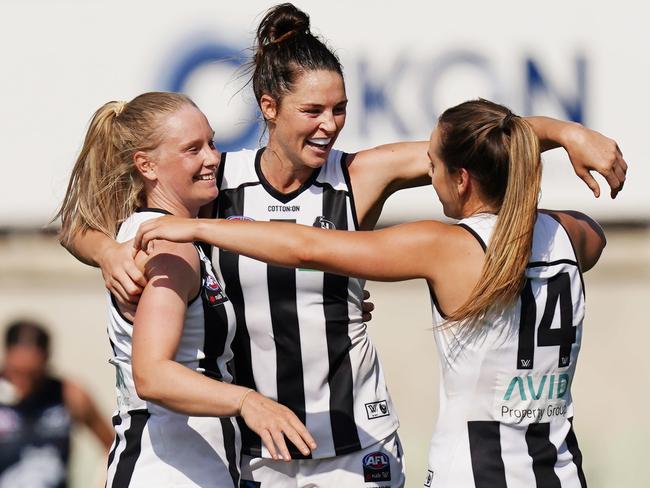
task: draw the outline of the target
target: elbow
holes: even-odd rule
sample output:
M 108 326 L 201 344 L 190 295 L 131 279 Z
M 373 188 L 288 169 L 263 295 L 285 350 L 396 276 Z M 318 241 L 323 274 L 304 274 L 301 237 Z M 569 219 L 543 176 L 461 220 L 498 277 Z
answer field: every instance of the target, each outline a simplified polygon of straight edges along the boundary
M 138 397 L 146 401 L 151 401 L 155 402 L 160 400 L 160 394 L 157 387 L 155 378 L 151 375 L 145 372 L 139 371 L 134 366 L 133 375 L 135 387 Z

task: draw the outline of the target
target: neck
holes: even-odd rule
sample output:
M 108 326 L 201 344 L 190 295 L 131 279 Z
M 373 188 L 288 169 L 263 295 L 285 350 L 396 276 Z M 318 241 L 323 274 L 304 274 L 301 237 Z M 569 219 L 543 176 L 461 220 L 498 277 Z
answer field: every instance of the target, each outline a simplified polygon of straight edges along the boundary
M 195 218 L 198 214 L 199 208 L 191 208 L 187 205 L 181 203 L 175 198 L 161 194 L 154 189 L 147 194 L 147 201 L 146 203 L 148 208 L 157 208 L 168 211 L 173 215 L 179 217 L 186 217 Z
M 482 213 L 488 213 L 497 214 L 499 210 L 491 204 L 486 202 L 481 198 L 473 194 L 463 203 L 461 210 L 461 218 L 465 218 L 474 215 Z
M 260 166 L 263 174 L 267 181 L 277 190 L 282 193 L 288 193 L 297 189 L 309 179 L 315 169 L 300 163 L 295 163 L 285 156 L 278 150 L 270 142 L 262 154 L 261 162 Z

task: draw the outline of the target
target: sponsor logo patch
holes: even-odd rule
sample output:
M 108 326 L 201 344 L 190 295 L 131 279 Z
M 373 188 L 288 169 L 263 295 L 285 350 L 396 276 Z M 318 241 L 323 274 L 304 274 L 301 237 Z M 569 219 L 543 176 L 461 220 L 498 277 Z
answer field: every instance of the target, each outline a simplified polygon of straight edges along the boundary
M 424 487 L 431 487 L 432 482 L 433 480 L 433 476 L 434 474 L 432 470 L 427 470 L 427 476 L 424 483 Z
M 387 416 L 390 414 L 386 399 L 381 401 L 379 401 L 365 404 L 368 419 L 373 419 L 382 417 Z
M 388 455 L 382 452 L 377 451 L 367 454 L 362 460 L 364 475 L 364 480 L 366 483 L 371 482 L 376 482 L 391 481 L 390 464 Z
M 313 224 L 313 227 L 318 227 L 324 229 L 328 229 L 332 230 L 336 229 L 334 223 L 322 216 L 317 216 Z

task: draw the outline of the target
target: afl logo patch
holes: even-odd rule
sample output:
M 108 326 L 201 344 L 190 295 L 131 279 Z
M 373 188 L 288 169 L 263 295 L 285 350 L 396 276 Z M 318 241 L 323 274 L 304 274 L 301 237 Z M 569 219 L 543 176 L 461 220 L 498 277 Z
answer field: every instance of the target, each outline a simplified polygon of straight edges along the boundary
M 382 452 L 376 451 L 365 455 L 362 462 L 364 473 L 364 482 L 378 482 L 389 481 L 391 480 L 390 467 L 390 461 L 388 455 Z
M 245 221 L 254 221 L 254 219 L 246 216 L 230 216 L 226 218 L 228 219 L 226 220 Z
M 334 223 L 322 216 L 318 216 L 315 220 L 313 224 L 313 227 L 319 227 L 323 229 L 328 229 L 332 230 L 336 229 Z

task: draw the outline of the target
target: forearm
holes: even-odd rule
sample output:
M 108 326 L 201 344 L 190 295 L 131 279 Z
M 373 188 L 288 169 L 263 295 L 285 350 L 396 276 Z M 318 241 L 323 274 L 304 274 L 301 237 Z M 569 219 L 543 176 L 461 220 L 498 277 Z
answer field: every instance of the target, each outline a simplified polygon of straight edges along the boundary
M 537 116 L 525 117 L 525 119 L 532 127 L 540 142 L 540 147 L 542 152 L 559 147 L 567 147 L 577 132 L 582 126 L 578 123 L 559 120 L 547 117 Z
M 331 273 L 379 281 L 393 281 L 428 277 L 428 267 L 411 257 L 417 255 L 422 256 L 429 252 L 440 233 L 442 224 L 435 222 L 418 222 L 370 232 L 351 232 L 340 230 L 325 230 L 308 226 L 277 222 L 238 222 L 219 220 L 208 220 L 199 222 L 196 239 L 268 263 L 289 267 L 313 269 Z
M 102 232 L 92 229 L 78 233 L 70 242 L 66 243 L 62 242 L 62 245 L 77 259 L 87 265 L 95 267 L 99 267 L 101 258 L 109 247 L 115 243 L 115 241 Z
M 248 388 L 218 381 L 202 375 L 172 360 L 162 359 L 158 360 L 148 360 L 144 365 L 134 366 L 134 376 L 136 388 L 139 396 L 143 399 L 157 403 L 171 410 L 189 415 L 225 417 L 238 415 L 240 402 Z
M 277 222 L 246 222 L 209 219 L 197 219 L 196 240 L 213 244 L 217 247 L 273 264 L 290 267 L 305 267 L 310 260 L 310 251 L 316 245 L 314 231 L 318 230 L 310 227 L 287 223 Z M 318 244 L 323 248 L 327 248 L 328 242 L 322 239 L 328 236 L 321 235 Z

